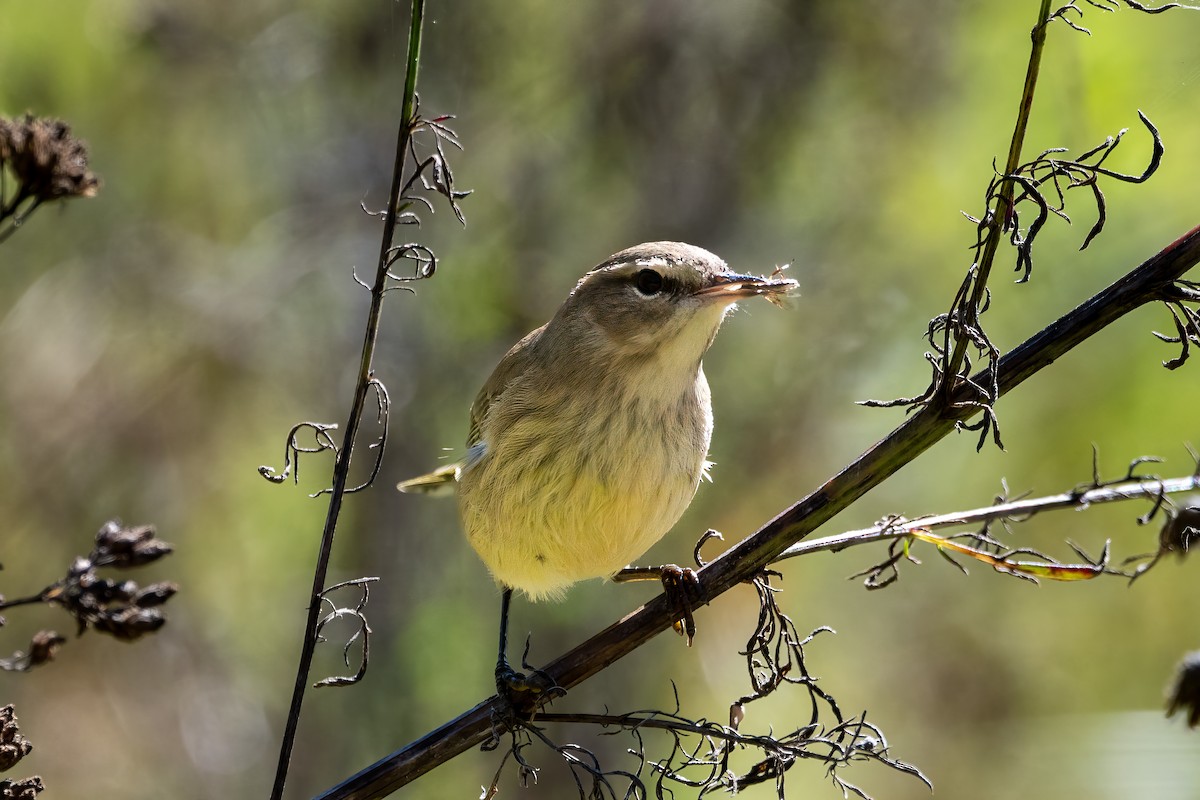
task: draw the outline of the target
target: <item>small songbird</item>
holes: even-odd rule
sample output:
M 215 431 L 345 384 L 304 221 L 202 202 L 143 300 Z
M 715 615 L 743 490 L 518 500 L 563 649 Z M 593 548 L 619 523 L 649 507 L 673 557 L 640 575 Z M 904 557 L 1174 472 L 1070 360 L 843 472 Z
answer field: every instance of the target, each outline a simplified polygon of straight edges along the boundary
M 522 339 L 504 356 L 480 391 L 471 410 L 466 456 L 460 462 L 398 485 L 404 492 L 432 492 L 456 487 L 462 521 L 469 541 L 503 589 L 498 681 L 514 676 L 505 658 L 507 612 L 514 588 L 534 600 L 561 597 L 567 587 L 581 579 L 612 577 L 666 534 L 688 507 L 709 465 L 706 459 L 713 427 L 710 391 L 700 362 L 728 311 L 741 299 L 760 295 L 776 303 L 796 287 L 796 281 L 735 274 L 715 254 L 682 242 L 646 243 L 618 252 L 584 275 L 551 320 Z

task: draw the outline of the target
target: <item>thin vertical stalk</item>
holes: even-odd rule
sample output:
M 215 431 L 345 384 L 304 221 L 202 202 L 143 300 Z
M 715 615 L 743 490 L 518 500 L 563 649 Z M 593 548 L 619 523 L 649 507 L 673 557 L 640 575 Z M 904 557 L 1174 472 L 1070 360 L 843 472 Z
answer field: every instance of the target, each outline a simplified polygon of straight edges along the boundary
M 334 537 L 345 494 L 354 447 L 372 377 L 372 368 L 388 274 L 389 252 L 393 244 L 406 157 L 409 152 L 416 107 L 416 86 L 425 0 L 412 0 L 405 82 L 402 99 L 402 116 L 399 129 L 389 200 L 384 219 L 384 230 L 366 325 L 354 398 L 341 445 L 335 460 L 329 505 L 314 573 L 303 642 L 288 716 L 282 741 L 271 800 L 281 800 L 286 780 L 317 639 L 316 632 L 321 604 L 321 594 L 325 586 Z
M 1031 33 L 1032 45 L 1015 125 L 1003 175 L 1013 175 L 1020 165 L 1023 146 L 1030 116 L 1045 43 L 1051 4 L 1050 0 L 1041 0 L 1037 23 Z M 1012 180 L 1001 180 L 994 210 L 988 223 L 988 234 L 978 260 L 969 300 L 961 308 L 973 318 L 984 301 L 991 268 L 1012 207 L 1015 184 Z M 970 339 L 960 335 L 955 340 L 952 353 L 948 349 L 943 366 L 940 390 L 941 407 L 946 409 L 956 388 L 956 377 L 964 361 Z

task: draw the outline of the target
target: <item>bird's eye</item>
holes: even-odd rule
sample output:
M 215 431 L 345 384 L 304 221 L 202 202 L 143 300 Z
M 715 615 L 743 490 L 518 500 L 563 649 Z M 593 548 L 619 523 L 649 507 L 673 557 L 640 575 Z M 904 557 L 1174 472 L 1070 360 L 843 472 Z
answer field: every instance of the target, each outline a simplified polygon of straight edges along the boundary
M 663 276 L 657 271 L 650 269 L 641 269 L 634 277 L 634 284 L 637 291 L 646 296 L 652 296 L 662 291 L 664 284 Z

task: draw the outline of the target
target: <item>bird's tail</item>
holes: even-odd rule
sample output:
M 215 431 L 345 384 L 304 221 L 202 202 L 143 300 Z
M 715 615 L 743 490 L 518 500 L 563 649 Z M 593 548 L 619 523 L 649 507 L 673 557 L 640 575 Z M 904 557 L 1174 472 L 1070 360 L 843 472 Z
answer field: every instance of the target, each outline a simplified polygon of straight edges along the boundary
M 447 495 L 453 493 L 456 487 L 461 466 L 456 463 L 438 469 L 430 473 L 400 482 L 396 487 L 400 492 L 436 495 Z

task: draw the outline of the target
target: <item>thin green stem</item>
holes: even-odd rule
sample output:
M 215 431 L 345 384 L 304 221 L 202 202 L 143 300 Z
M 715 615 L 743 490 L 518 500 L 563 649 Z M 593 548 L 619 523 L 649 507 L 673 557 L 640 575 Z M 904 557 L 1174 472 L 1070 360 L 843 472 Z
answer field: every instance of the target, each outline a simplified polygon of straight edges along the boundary
M 987 221 L 988 233 L 976 264 L 969 299 L 957 305 L 950 314 L 958 313 L 966 316 L 965 322 L 974 328 L 977 315 L 985 300 L 989 277 L 999 245 L 1012 209 L 1012 201 L 1015 191 L 1015 183 L 1010 180 L 1000 180 L 995 206 Z M 1032 45 L 1016 120 L 1004 171 L 1005 176 L 1014 174 L 1020 165 L 1023 146 L 1030 116 L 1045 43 L 1051 0 L 1042 0 L 1039 10 L 1037 23 L 1031 33 Z M 946 408 L 951 396 L 957 388 L 957 376 L 964 362 L 970 339 L 961 335 L 954 337 L 953 348 L 947 347 L 944 352 L 939 395 L 942 407 Z M 947 325 L 947 336 L 952 336 L 953 326 Z
M 371 302 L 366 325 L 354 398 L 334 467 L 330 498 L 313 580 L 303 642 L 271 798 L 281 800 L 286 780 L 317 639 L 317 627 L 321 605 L 321 595 L 325 586 L 334 538 L 346 490 L 355 443 L 373 376 L 373 363 L 388 275 L 389 253 L 393 244 L 405 163 L 409 152 L 416 107 L 416 84 L 425 0 L 412 0 L 405 82 L 393 173 L 375 281 L 371 291 Z

